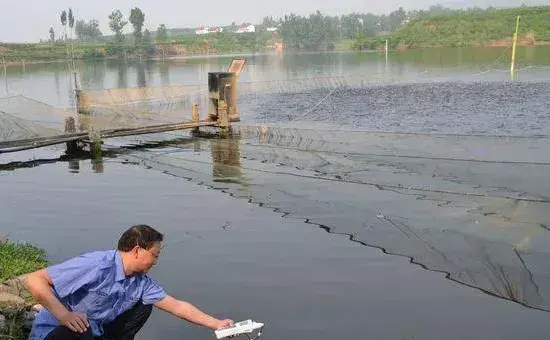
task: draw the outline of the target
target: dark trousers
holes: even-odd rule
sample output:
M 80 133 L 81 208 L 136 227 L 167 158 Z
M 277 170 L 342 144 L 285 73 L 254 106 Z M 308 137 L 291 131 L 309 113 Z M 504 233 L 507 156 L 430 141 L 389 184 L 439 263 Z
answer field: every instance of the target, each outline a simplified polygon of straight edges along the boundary
M 93 337 L 90 327 L 83 334 L 74 332 L 65 326 L 59 326 L 49 333 L 45 340 L 133 340 L 135 336 L 144 325 L 152 311 L 152 305 L 143 305 L 142 303 L 138 303 L 131 309 L 122 314 L 110 323 L 103 326 L 104 334 L 100 337 Z

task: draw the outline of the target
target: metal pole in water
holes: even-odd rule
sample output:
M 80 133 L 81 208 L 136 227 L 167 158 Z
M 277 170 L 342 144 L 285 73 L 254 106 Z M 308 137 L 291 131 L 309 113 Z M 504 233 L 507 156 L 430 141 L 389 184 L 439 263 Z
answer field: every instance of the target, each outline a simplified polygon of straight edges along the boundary
M 9 91 L 7 77 L 7 69 L 6 62 L 3 56 L 2 58 L 3 66 L 3 70 L 5 82 L 6 94 L 9 95 Z
M 385 43 L 385 56 L 386 66 L 388 63 L 388 41 L 386 38 Z
M 516 49 L 519 26 L 520 17 L 518 14 L 516 22 L 516 27 L 515 32 L 513 38 L 512 54 L 511 63 L 510 74 L 511 80 L 514 80 L 515 62 Z

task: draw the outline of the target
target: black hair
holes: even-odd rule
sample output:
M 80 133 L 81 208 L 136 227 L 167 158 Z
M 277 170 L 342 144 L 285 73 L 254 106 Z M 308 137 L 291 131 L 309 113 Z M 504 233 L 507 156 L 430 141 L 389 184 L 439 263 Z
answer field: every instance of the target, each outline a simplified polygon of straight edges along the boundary
M 134 225 L 124 232 L 118 242 L 118 250 L 123 251 L 129 251 L 137 245 L 145 249 L 149 249 L 154 246 L 155 243 L 162 242 L 163 238 L 163 235 L 153 228 L 147 225 Z

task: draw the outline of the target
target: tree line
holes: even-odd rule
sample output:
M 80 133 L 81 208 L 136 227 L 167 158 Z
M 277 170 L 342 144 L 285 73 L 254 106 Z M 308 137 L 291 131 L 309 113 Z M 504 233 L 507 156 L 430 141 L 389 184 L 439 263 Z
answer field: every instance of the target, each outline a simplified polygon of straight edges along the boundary
M 113 34 L 111 37 L 104 37 L 103 33 L 100 28 L 99 21 L 95 19 L 85 20 L 75 20 L 73 12 L 70 7 L 68 11 L 63 10 L 60 15 L 60 20 L 65 33 L 56 39 L 56 32 L 52 26 L 49 30 L 49 43 L 64 43 L 73 42 L 73 30 L 78 41 L 82 43 L 105 43 L 106 47 L 106 53 L 109 55 L 118 55 L 126 53 L 150 54 L 154 54 L 154 42 L 166 42 L 168 38 L 167 28 L 164 24 L 160 24 L 157 28 L 155 38 L 148 29 L 143 30 L 145 19 L 145 14 L 140 8 L 136 7 L 130 10 L 129 16 L 125 18 L 124 14 L 118 9 L 113 10 L 108 16 L 109 24 L 109 28 Z M 131 41 L 127 41 L 127 35 L 123 32 L 129 22 L 132 26 Z M 70 37 L 67 33 L 67 24 L 69 27 Z M 97 53 L 90 50 L 88 53 Z
M 515 19 L 518 14 L 523 16 L 520 28 L 520 37 L 530 37 L 535 41 L 550 41 L 550 6 L 524 7 L 506 9 L 486 8 L 471 8 L 460 10 L 454 10 L 439 5 L 423 10 L 407 11 L 401 7 L 387 14 L 377 15 L 370 13 L 355 13 L 339 16 L 325 15 L 318 11 L 306 16 L 290 14 L 280 18 L 265 17 L 257 27 L 256 33 L 243 34 L 239 35 L 225 32 L 202 36 L 196 36 L 193 29 L 176 29 L 168 30 L 165 24 L 159 25 L 154 33 L 145 28 L 145 13 L 137 7 L 131 9 L 126 17 L 118 8 L 108 15 L 110 36 L 104 36 L 97 20 L 76 20 L 71 9 L 61 12 L 60 19 L 64 31 L 57 40 L 54 30 L 50 28 L 50 41 L 60 43 L 77 40 L 92 46 L 84 50 L 84 57 L 120 56 L 129 54 L 152 55 L 156 53 L 157 44 L 167 43 L 169 39 L 185 47 L 189 52 L 198 51 L 197 53 L 244 51 L 260 51 L 278 39 L 283 40 L 286 50 L 331 50 L 338 44 L 348 41 L 350 45 L 357 49 L 372 49 L 381 48 L 387 39 L 391 48 L 404 47 L 447 46 L 471 46 L 510 37 L 513 32 Z M 124 31 L 130 23 L 133 33 L 125 35 Z M 276 32 L 266 32 L 266 27 L 277 27 Z M 77 39 L 72 39 L 74 30 Z M 231 27 L 237 27 L 233 22 Z
M 550 41 L 550 6 L 529 7 L 525 6 L 505 9 L 475 7 L 461 10 L 456 10 L 437 5 L 425 10 L 406 11 L 401 7 L 387 15 L 380 15 L 355 13 L 339 16 L 325 16 L 318 11 L 308 16 L 286 15 L 278 21 L 281 36 L 287 49 L 308 50 L 331 50 L 335 43 L 347 39 L 354 40 L 356 49 L 377 49 L 388 40 L 391 47 L 401 46 L 406 47 L 451 46 L 471 46 L 512 37 L 517 14 L 523 17 L 519 35 L 535 41 Z M 264 22 L 273 23 L 271 18 L 264 18 Z

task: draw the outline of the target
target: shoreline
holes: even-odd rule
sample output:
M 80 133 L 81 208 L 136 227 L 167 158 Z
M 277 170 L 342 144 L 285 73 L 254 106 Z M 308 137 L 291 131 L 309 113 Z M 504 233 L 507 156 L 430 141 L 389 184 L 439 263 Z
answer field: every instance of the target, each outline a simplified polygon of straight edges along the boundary
M 311 51 L 303 50 L 301 51 L 295 50 L 245 52 L 211 53 L 204 54 L 204 53 L 191 54 L 193 53 L 163 57 L 161 56 L 145 57 L 134 56 L 126 58 L 112 57 L 90 58 L 75 58 L 74 61 L 109 61 L 116 60 L 139 61 L 172 61 L 187 60 L 207 58 L 242 57 L 297 54 L 320 53 L 349 53 L 356 52 L 360 53 L 371 52 L 378 52 L 383 51 L 382 47 L 375 49 L 351 49 L 328 51 Z M 399 45 L 389 50 L 389 52 L 398 53 L 414 50 L 449 48 L 504 48 L 512 46 L 512 41 L 496 41 L 478 44 L 473 44 L 469 46 L 449 46 L 443 45 L 421 46 L 407 46 Z M 28 60 L 6 61 L 3 62 L 6 68 L 23 67 L 30 65 L 39 65 L 61 63 L 73 61 L 70 59 L 52 59 L 50 60 Z M 546 41 L 526 42 L 518 41 L 517 46 L 522 47 L 550 46 L 550 41 Z
M 1 265 L 5 267 L 0 278 L 0 338 L 7 336 L 12 339 L 26 339 L 27 332 L 29 331 L 36 315 L 43 306 L 38 305 L 28 290 L 26 289 L 24 281 L 28 273 L 45 267 L 48 263 L 45 259 L 46 255 L 46 251 L 28 243 L 14 243 L 5 238 L 0 235 L 0 254 L 2 257 Z M 21 256 L 26 261 L 22 261 Z

